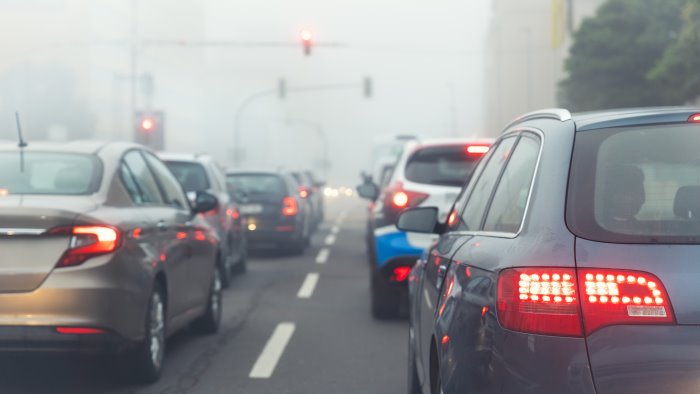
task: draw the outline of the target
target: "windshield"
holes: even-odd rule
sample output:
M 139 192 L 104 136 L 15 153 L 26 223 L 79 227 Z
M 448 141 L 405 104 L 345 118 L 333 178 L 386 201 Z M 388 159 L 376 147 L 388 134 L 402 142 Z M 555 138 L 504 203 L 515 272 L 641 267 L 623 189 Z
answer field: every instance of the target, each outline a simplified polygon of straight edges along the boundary
M 182 185 L 186 192 L 200 191 L 204 191 L 210 188 L 209 180 L 205 169 L 203 165 L 196 162 L 166 161 L 165 163 L 178 180 Z
M 101 162 L 96 156 L 79 154 L 59 153 L 25 152 L 15 151 L 17 152 L 0 152 L 0 189 L 5 194 L 69 195 L 85 195 L 94 193 L 98 189 L 102 171 Z
M 276 199 L 284 197 L 287 193 L 287 189 L 283 180 L 280 176 L 276 175 L 260 174 L 230 174 L 226 176 L 229 189 L 245 194 L 250 201 Z
M 442 146 L 423 148 L 416 151 L 409 159 L 406 165 L 405 172 L 406 179 L 412 182 L 435 185 L 461 187 L 468 179 L 478 159 L 468 154 L 464 145 L 454 145 L 452 146 Z
M 649 243 L 700 243 L 700 157 L 696 148 L 700 143 L 700 128 L 696 125 L 681 125 L 603 130 L 577 133 L 572 166 L 568 205 L 568 221 L 573 231 L 584 238 L 610 242 Z

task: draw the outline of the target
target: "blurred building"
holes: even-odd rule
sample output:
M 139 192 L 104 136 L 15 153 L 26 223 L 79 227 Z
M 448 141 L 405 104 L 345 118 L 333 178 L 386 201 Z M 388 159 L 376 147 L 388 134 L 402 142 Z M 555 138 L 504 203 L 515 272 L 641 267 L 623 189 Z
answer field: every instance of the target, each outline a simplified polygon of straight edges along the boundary
M 586 17 L 593 15 L 603 0 L 492 0 L 493 7 L 491 24 L 485 45 L 486 57 L 486 65 L 484 93 L 486 118 L 485 122 L 486 132 L 494 136 L 499 134 L 505 126 L 517 116 L 537 109 L 557 107 L 557 85 L 564 77 L 564 65 L 571 42 L 571 35 Z

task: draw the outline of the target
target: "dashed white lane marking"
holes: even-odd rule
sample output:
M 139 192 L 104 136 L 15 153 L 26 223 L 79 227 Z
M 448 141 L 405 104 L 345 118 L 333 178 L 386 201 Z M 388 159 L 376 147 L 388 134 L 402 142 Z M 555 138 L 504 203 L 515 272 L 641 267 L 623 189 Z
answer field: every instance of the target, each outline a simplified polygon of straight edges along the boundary
M 260 378 L 265 379 L 270 378 L 285 349 L 295 330 L 295 324 L 290 322 L 283 322 L 278 324 L 262 351 L 249 374 L 249 378 Z
M 328 245 L 332 245 L 334 244 L 336 240 L 336 236 L 332 234 L 329 234 L 325 239 L 325 244 Z
M 325 264 L 327 261 L 330 253 L 330 249 L 328 248 L 324 248 L 319 251 L 319 252 L 316 258 L 316 263 L 321 264 Z
M 424 289 L 423 293 L 425 301 L 429 309 L 433 309 L 433 306 L 428 293 L 427 290 Z
M 338 234 L 340 230 L 340 226 L 338 225 L 334 225 L 330 230 L 331 233 L 334 234 Z
M 311 297 L 313 293 L 317 283 L 319 279 L 319 273 L 308 273 L 302 285 L 297 294 L 297 298 L 307 299 Z

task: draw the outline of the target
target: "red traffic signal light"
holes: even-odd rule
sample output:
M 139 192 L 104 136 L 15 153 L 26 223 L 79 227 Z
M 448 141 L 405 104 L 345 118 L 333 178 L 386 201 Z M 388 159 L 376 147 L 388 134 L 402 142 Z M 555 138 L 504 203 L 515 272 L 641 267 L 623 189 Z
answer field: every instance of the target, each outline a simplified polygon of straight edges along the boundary
M 313 37 L 313 33 L 308 29 L 304 29 L 300 31 L 300 38 L 301 38 L 304 51 L 305 55 L 310 56 Z
M 155 120 L 149 117 L 146 117 L 141 120 L 140 125 L 142 131 L 146 132 L 150 132 L 154 131 L 156 124 Z

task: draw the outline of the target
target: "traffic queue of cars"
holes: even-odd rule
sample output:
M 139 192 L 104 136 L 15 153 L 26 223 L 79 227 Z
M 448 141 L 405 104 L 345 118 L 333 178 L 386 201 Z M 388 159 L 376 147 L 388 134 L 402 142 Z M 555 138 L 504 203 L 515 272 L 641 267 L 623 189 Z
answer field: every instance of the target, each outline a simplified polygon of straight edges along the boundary
M 700 142 L 700 108 L 649 108 L 573 114 L 557 108 L 524 115 L 506 128 L 463 185 L 445 219 L 444 207 L 422 205 L 401 211 L 397 221 L 398 231 L 437 236 L 408 272 L 409 334 L 408 393 L 632 393 L 649 392 L 682 393 L 697 392 L 700 385 L 700 291 L 697 263 L 700 247 L 700 162 L 697 147 Z
M 0 349 L 4 351 L 56 351 L 117 354 L 129 379 L 145 383 L 157 381 L 162 368 L 167 337 L 186 328 L 205 334 L 217 333 L 221 319 L 223 286 L 230 283 L 230 274 L 245 272 L 248 239 L 258 240 L 255 228 L 258 196 L 255 188 L 237 188 L 209 156 L 161 154 L 162 160 L 146 148 L 132 143 L 69 142 L 63 143 L 0 144 L 0 308 Z M 292 175 L 286 177 L 286 194 L 269 197 L 270 204 L 278 204 L 278 214 L 289 220 L 290 232 L 280 224 L 273 231 L 300 236 L 284 240 L 299 242 L 293 246 L 303 249 L 313 226 L 320 218 L 311 216 L 310 191 L 301 195 Z

